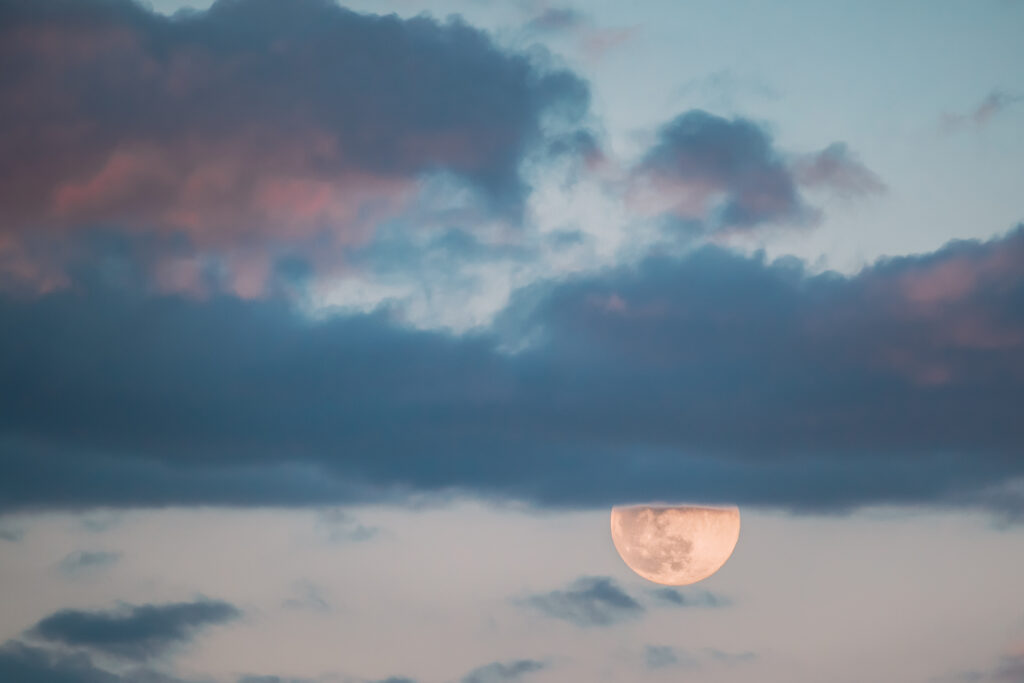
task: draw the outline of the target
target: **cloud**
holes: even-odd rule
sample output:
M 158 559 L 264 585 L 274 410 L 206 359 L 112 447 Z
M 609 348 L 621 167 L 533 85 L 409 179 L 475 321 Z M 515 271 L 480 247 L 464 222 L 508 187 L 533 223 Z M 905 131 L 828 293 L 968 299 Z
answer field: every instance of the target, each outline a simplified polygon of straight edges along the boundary
M 24 536 L 24 530 L 19 527 L 11 526 L 4 524 L 0 524 L 0 541 L 17 542 L 21 540 Z
M 729 599 L 707 591 L 689 591 L 684 594 L 676 589 L 667 587 L 652 590 L 651 595 L 660 603 L 672 606 L 683 607 L 701 607 L 714 608 L 728 606 L 732 604 Z
M 21 683 L 182 683 L 186 682 L 146 669 L 135 668 L 120 674 L 97 668 L 88 656 L 81 654 L 70 654 L 31 646 L 18 641 L 9 641 L 0 646 L 0 680 Z
M 933 679 L 942 682 L 973 683 L 983 682 L 998 683 L 1024 683 L 1024 655 L 1007 654 L 1000 657 L 998 662 L 990 668 L 955 672 L 944 676 Z
M 379 221 L 399 215 L 418 192 L 422 178 L 443 174 L 474 190 L 489 213 L 512 219 L 520 214 L 527 188 L 519 169 L 525 158 L 546 148 L 549 133 L 575 131 L 588 108 L 588 85 L 569 71 L 547 68 L 534 57 L 501 49 L 487 35 L 456 18 L 441 23 L 424 15 L 408 19 L 351 12 L 328 0 L 220 0 L 207 10 L 163 16 L 128 0 L 6 0 L 0 7 L 0 38 L 9 74 L 0 87 L 0 236 L 27 241 L 38 234 L 103 227 L 180 234 L 205 250 L 241 250 L 235 257 L 251 292 L 267 267 L 261 247 L 302 243 L 307 253 L 323 253 L 314 246 L 364 244 Z M 18 262 L 23 272 L 40 266 Z M 195 277 L 179 269 L 178 280 Z
M 930 254 L 884 260 L 853 276 L 813 275 L 794 259 L 771 262 L 708 246 L 680 256 L 654 255 L 634 265 L 522 289 L 492 329 L 458 335 L 410 330 L 384 310 L 311 319 L 284 300 L 248 301 L 224 295 L 206 301 L 148 294 L 128 277 L 109 284 L 94 271 L 123 273 L 100 258 L 82 270 L 74 287 L 38 297 L 0 296 L 0 350 L 0 476 L 0 510 L 180 504 L 310 505 L 461 492 L 557 506 L 599 506 L 637 500 L 697 500 L 831 511 L 884 502 L 1008 507 L 1021 498 L 1006 484 L 1024 475 L 1024 461 L 1017 457 L 1024 430 L 1016 409 L 1024 364 L 1024 227 L 989 242 L 958 241 Z
M 794 165 L 794 173 L 797 180 L 803 186 L 824 188 L 846 197 L 856 197 L 883 193 L 887 188 L 876 174 L 855 158 L 844 143 L 833 143 L 820 152 L 798 158 Z
M 540 33 L 557 32 L 581 28 L 587 23 L 587 18 L 580 11 L 567 7 L 548 7 L 528 22 L 525 27 L 527 30 Z
M 523 659 L 509 662 L 496 662 L 482 666 L 468 673 L 461 679 L 461 683 L 501 683 L 507 681 L 518 681 L 526 674 L 546 669 L 546 663 L 534 660 Z
M 1004 657 L 998 667 L 993 673 L 993 679 L 1007 683 L 1021 683 L 1024 679 L 1024 656 L 1011 656 L 1009 657 Z
M 242 614 L 237 608 L 225 602 L 202 600 L 194 602 L 157 605 L 128 606 L 115 612 L 62 610 L 43 619 L 28 632 L 34 638 L 89 650 L 130 660 L 145 660 L 162 654 L 174 647 L 190 640 L 198 630 L 208 625 L 221 624 L 237 618 Z
M 60 571 L 69 576 L 76 576 L 108 567 L 116 563 L 120 558 L 120 553 L 105 551 L 77 551 L 66 556 L 59 564 Z
M 986 125 L 993 117 L 1010 107 L 1024 100 L 1024 96 L 1010 93 L 999 89 L 994 89 L 968 114 L 947 114 L 942 117 L 942 130 L 950 132 L 968 125 L 979 127 Z
M 334 609 L 324 596 L 323 589 L 316 584 L 307 580 L 294 582 L 295 591 L 298 595 L 284 601 L 283 606 L 288 609 L 324 614 L 331 613 Z
M 460 683 L 501 683 L 520 680 L 527 674 L 547 668 L 547 664 L 538 660 L 522 659 L 504 662 L 495 662 L 475 668 L 460 679 Z M 237 683 L 314 683 L 308 679 L 283 678 L 276 676 L 261 676 L 251 675 L 242 677 Z M 417 679 L 401 676 L 394 676 L 383 679 L 368 680 L 364 683 L 416 683 Z
M 661 646 L 649 645 L 645 647 L 644 657 L 645 665 L 650 669 L 661 669 L 680 664 L 681 660 L 675 649 L 669 646 Z
M 808 204 L 801 194 L 800 187 L 820 187 L 851 197 L 875 194 L 884 190 L 884 184 L 872 171 L 859 162 L 843 143 L 834 143 L 818 153 L 793 157 L 779 152 L 769 132 L 755 122 L 741 117 L 728 119 L 694 108 L 681 114 L 661 127 L 653 144 L 633 170 L 628 198 L 634 209 L 647 214 L 664 213 L 683 223 L 702 222 L 711 230 L 744 230 L 763 224 L 807 225 L 818 221 L 819 211 Z
M 607 626 L 623 620 L 637 617 L 644 613 L 644 607 L 608 577 L 584 577 L 576 580 L 569 588 L 530 597 L 525 603 L 551 617 L 567 621 L 579 626 Z
M 730 120 L 699 110 L 691 110 L 680 115 L 660 128 L 656 142 L 647 152 L 636 169 L 635 182 L 647 195 L 646 201 L 667 201 L 666 208 L 679 218 L 696 219 L 712 214 L 712 224 L 721 227 L 748 227 L 762 222 L 783 221 L 805 221 L 811 214 L 800 198 L 795 180 L 766 131 L 752 121 L 740 118 Z
M 732 665 L 745 663 L 756 659 L 756 654 L 751 652 L 729 652 L 713 648 L 704 648 L 696 652 L 688 651 L 664 645 L 647 645 L 644 652 L 644 664 L 649 669 L 663 669 L 673 667 L 701 668 L 709 664 Z
M 322 530 L 328 541 L 335 543 L 356 542 L 362 542 L 370 540 L 378 536 L 381 531 L 378 527 L 364 525 L 342 509 L 334 508 L 322 511 L 318 516 L 317 527 Z

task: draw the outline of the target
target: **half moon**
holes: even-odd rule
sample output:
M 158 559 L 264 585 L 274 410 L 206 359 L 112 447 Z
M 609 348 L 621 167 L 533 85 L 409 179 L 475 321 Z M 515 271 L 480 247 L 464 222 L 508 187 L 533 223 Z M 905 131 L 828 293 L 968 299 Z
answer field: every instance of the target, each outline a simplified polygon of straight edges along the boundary
M 740 527 L 740 515 L 737 507 L 669 506 L 634 505 L 614 507 L 611 512 L 611 536 L 616 549 L 627 566 L 643 578 L 659 584 L 680 586 L 691 584 L 709 577 L 721 568 L 730 557 L 738 540 Z

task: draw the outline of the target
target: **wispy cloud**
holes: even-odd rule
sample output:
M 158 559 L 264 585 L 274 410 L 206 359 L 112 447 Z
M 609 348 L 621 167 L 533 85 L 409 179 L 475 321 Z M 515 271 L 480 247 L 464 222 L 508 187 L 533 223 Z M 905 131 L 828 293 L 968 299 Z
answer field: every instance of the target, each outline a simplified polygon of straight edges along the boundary
M 1024 101 L 1024 95 L 1009 92 L 999 89 L 994 89 L 969 113 L 953 114 L 945 114 L 942 119 L 941 126 L 942 130 L 949 132 L 969 126 L 980 127 L 985 126 L 997 115 L 1015 105 Z
M 568 588 L 530 597 L 524 603 L 553 618 L 567 621 L 579 626 L 606 626 L 642 615 L 645 611 L 644 607 L 608 577 L 584 577 L 577 580 Z
M 121 557 L 120 553 L 107 551 L 76 551 L 64 557 L 58 565 L 61 572 L 70 577 L 74 577 L 98 571 L 111 566 L 117 562 Z
M 730 599 L 705 590 L 692 590 L 684 592 L 674 588 L 666 587 L 652 590 L 651 594 L 660 604 L 679 607 L 700 607 L 713 608 L 730 606 L 732 603 Z
M 542 661 L 528 659 L 523 659 L 506 662 L 496 662 L 479 667 L 468 673 L 461 679 L 461 683 L 500 683 L 519 680 L 530 673 L 540 671 L 548 666 Z
M 15 542 L 20 541 L 24 536 L 24 529 L 11 525 L 0 523 L 0 541 Z

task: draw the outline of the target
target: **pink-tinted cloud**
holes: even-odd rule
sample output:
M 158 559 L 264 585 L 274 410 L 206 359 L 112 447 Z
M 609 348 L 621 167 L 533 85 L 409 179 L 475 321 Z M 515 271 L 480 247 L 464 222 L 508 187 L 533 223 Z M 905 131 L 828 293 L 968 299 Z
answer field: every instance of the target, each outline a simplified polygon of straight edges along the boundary
M 0 95 L 0 234 L 24 237 L 102 229 L 183 234 L 196 248 L 221 250 L 262 244 L 300 244 L 327 235 L 336 246 L 364 243 L 376 223 L 402 213 L 427 174 L 447 172 L 478 194 L 482 206 L 503 217 L 515 217 L 527 190 L 518 173 L 523 156 L 545 142 L 540 119 L 557 116 L 571 124 L 587 112 L 587 86 L 570 72 L 545 70 L 522 55 L 503 51 L 481 32 L 462 23 L 356 14 L 323 0 L 282 3 L 257 0 L 217 3 L 208 11 L 163 17 L 127 0 L 64 2 L 9 1 L 0 6 L 0 56 L 6 67 Z
M 875 174 L 854 158 L 844 144 L 836 143 L 817 153 L 793 158 L 783 154 L 775 146 L 770 134 L 755 122 L 742 118 L 728 119 L 692 109 L 662 126 L 655 142 L 632 172 L 626 197 L 632 208 L 646 215 L 664 214 L 674 219 L 703 225 L 706 231 L 713 231 L 723 235 L 765 224 L 796 226 L 814 225 L 820 218 L 821 211 L 807 203 L 801 189 L 822 187 L 851 197 L 881 192 L 885 187 Z
M 1024 96 L 997 89 L 990 92 L 971 112 L 964 114 L 945 114 L 942 118 L 941 129 L 946 132 L 951 132 L 969 125 L 980 127 L 988 124 L 993 117 L 1014 105 L 1024 100 Z
M 844 143 L 833 143 L 823 150 L 814 154 L 799 157 L 793 163 L 793 173 L 800 184 L 810 188 L 819 187 L 828 189 L 844 196 L 855 197 L 883 193 L 886 187 L 879 177 L 854 157 Z
M 814 220 L 815 212 L 807 206 L 800 194 L 795 178 L 767 132 L 755 123 L 745 119 L 725 119 L 700 110 L 690 110 L 661 127 L 656 141 L 633 171 L 627 197 L 633 205 L 648 213 L 664 211 L 677 219 L 702 221 L 713 230 L 745 229 L 764 223 L 805 224 Z
M 598 60 L 603 58 L 610 52 L 626 44 L 637 36 L 640 32 L 640 27 L 636 26 L 592 28 L 585 31 L 581 38 L 581 45 L 584 55 L 591 60 Z

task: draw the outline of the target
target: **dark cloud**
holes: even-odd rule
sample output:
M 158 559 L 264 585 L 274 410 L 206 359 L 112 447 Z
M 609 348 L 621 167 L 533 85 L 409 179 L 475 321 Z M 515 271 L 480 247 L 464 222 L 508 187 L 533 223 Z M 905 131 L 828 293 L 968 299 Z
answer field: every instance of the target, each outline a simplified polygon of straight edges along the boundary
M 500 683 L 519 680 L 525 675 L 546 668 L 546 663 L 534 660 L 525 659 L 508 662 L 496 662 L 477 668 L 470 672 L 461 679 L 461 683 Z
M 12 683 L 182 683 L 186 682 L 146 669 L 133 669 L 123 673 L 115 673 L 98 668 L 89 657 L 83 654 L 69 654 L 27 645 L 18 641 L 9 641 L 0 646 L 0 680 Z
M 62 573 L 73 576 L 86 572 L 111 566 L 121 558 L 119 553 L 104 551 L 77 551 L 68 555 L 60 562 L 59 567 Z
M 751 652 L 729 652 L 713 648 L 704 648 L 698 651 L 689 651 L 662 645 L 647 645 L 644 652 L 644 665 L 650 669 L 662 669 L 672 667 L 702 668 L 708 665 L 733 665 L 745 663 L 756 659 L 756 654 Z
M 71 288 L 38 297 L 1 296 L 0 357 L 0 509 L 183 504 L 307 505 L 458 491 L 558 505 L 586 506 L 656 499 L 779 505 L 794 509 L 837 510 L 878 502 L 1015 506 L 1022 497 L 1004 484 L 1024 474 L 1019 448 L 1024 432 L 1017 408 L 1024 384 L 1024 234 L 1024 227 L 991 242 L 956 242 L 932 254 L 885 260 L 852 277 L 810 274 L 795 260 L 773 262 L 710 247 L 677 258 L 660 256 L 593 276 L 537 285 L 521 292 L 492 330 L 458 336 L 407 329 L 387 311 L 310 319 L 283 300 L 247 301 L 221 295 L 205 301 L 146 294 L 116 262 L 92 259 Z
M 43 619 L 28 632 L 32 637 L 132 660 L 142 660 L 162 654 L 177 645 L 187 642 L 203 627 L 227 622 L 241 616 L 239 610 L 230 604 L 217 601 L 202 600 L 189 603 L 135 606 L 112 612 L 62 610 Z
M 577 580 L 568 588 L 530 597 L 525 603 L 551 617 L 567 621 L 580 626 L 607 626 L 623 620 L 637 617 L 644 613 L 644 607 L 608 577 L 584 577 Z
M 0 42 L 5 68 L 0 86 L 0 223 L 6 231 L 32 232 L 43 226 L 72 228 L 97 224 L 182 230 L 196 240 L 213 245 L 243 241 L 241 235 L 312 236 L 326 230 L 341 230 L 343 242 L 359 241 L 367 229 L 366 216 L 390 215 L 417 178 L 436 172 L 447 172 L 476 188 L 495 212 L 518 213 L 526 189 L 519 172 L 520 161 L 545 141 L 544 121 L 562 121 L 570 127 L 587 112 L 587 85 L 568 71 L 553 70 L 496 46 L 485 33 L 454 18 L 442 23 L 423 15 L 410 19 L 354 13 L 328 0 L 219 0 L 208 10 L 162 16 L 128 0 L 3 0 L 0 4 Z
M 648 199 L 665 201 L 669 210 L 681 218 L 701 217 L 710 211 L 712 226 L 724 228 L 742 228 L 765 222 L 803 222 L 813 218 L 813 213 L 803 202 L 791 170 L 774 146 L 770 135 L 755 122 L 743 118 L 727 119 L 699 110 L 692 110 L 678 116 L 660 129 L 656 143 L 646 154 L 635 171 L 639 184 L 650 185 Z
M 651 594 L 658 602 L 672 606 L 685 607 L 705 607 L 712 608 L 730 606 L 731 600 L 708 591 L 689 591 L 685 594 L 677 589 L 667 587 L 652 590 Z

